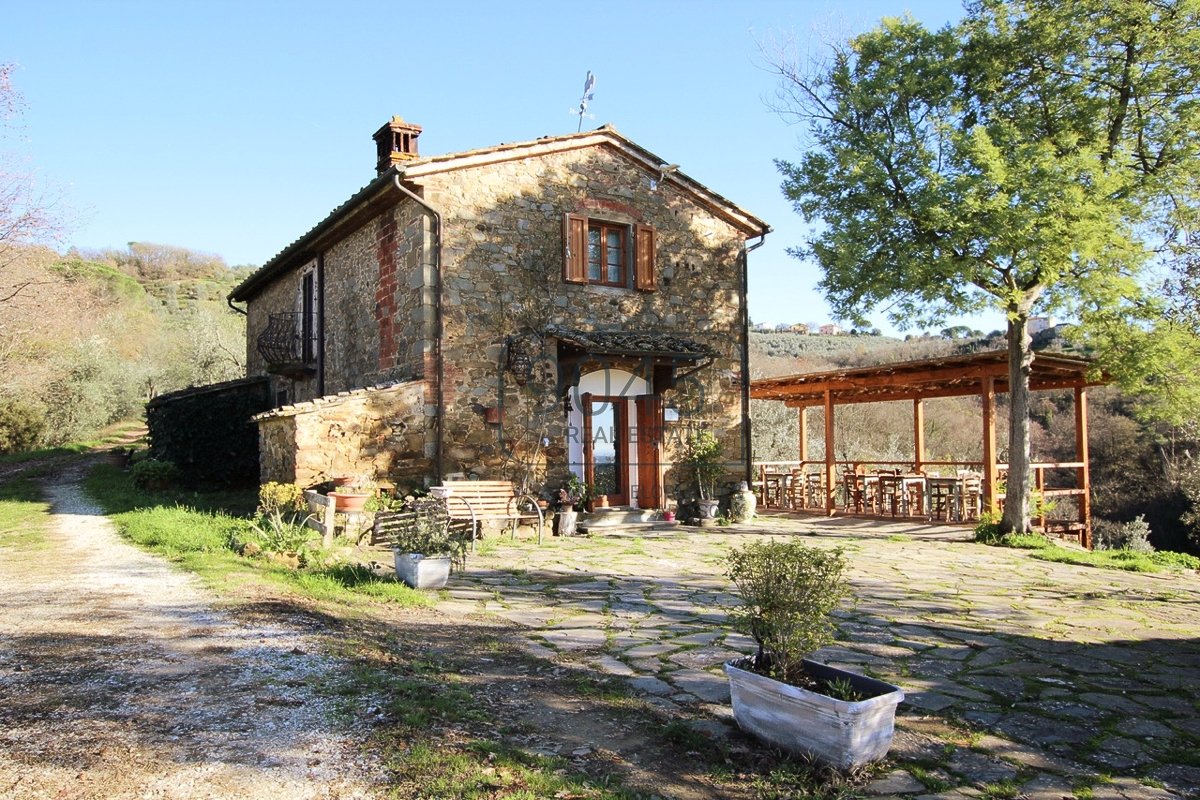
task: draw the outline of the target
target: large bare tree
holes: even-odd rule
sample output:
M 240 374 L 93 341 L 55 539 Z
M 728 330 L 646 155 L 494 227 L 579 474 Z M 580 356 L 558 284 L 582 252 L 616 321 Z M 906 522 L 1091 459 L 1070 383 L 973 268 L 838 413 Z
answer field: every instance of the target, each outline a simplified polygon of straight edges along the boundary
M 15 268 L 25 246 L 56 242 L 62 233 L 62 221 L 58 214 L 56 195 L 40 187 L 34 172 L 26 167 L 15 151 L 0 150 L 0 304 L 11 301 L 38 281 L 28 271 Z M 0 142 L 12 132 L 24 109 L 24 100 L 12 83 L 14 64 L 0 64 Z

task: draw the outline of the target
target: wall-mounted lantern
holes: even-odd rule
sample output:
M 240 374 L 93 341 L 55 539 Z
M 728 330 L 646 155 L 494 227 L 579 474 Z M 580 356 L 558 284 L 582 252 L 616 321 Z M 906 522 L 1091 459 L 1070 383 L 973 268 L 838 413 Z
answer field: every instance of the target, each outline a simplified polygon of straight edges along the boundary
M 533 358 L 530 352 L 527 340 L 521 338 L 509 337 L 506 342 L 507 355 L 506 360 L 506 368 L 512 375 L 518 386 L 524 386 L 529 380 L 532 374 L 533 364 Z

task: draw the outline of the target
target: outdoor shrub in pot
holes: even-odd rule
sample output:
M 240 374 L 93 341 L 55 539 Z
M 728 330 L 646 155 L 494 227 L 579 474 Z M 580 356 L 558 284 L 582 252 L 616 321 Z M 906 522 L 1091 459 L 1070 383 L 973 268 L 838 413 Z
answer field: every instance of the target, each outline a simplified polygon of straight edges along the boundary
M 463 565 L 465 558 L 466 542 L 460 532 L 453 528 L 444 502 L 435 496 L 413 499 L 407 506 L 412 515 L 403 524 L 395 527 L 390 535 L 398 578 L 413 588 L 440 588 L 445 585 L 453 564 Z
M 844 770 L 884 757 L 892 739 L 895 708 L 904 696 L 899 687 L 809 660 L 810 654 L 833 640 L 832 613 L 848 592 L 844 576 L 846 561 L 841 550 L 816 548 L 794 541 L 753 541 L 730 552 L 728 574 L 735 584 L 742 603 L 731 611 L 736 625 L 755 640 L 758 651 L 752 656 L 726 664 L 735 718 L 742 729 L 782 749 L 809 755 Z

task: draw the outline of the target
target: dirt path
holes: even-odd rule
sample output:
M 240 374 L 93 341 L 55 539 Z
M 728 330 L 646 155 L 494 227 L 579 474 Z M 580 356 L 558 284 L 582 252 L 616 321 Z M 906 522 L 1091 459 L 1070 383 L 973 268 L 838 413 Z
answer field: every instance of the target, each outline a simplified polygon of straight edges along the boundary
M 0 797 L 15 798 L 349 798 L 370 796 L 375 768 L 355 751 L 360 737 L 335 727 L 327 700 L 313 689 L 334 666 L 304 633 L 277 623 L 242 623 L 214 609 L 213 597 L 193 578 L 126 544 L 76 486 L 77 474 L 68 474 L 49 488 L 54 509 L 48 547 L 35 551 L 10 548 L 0 539 Z

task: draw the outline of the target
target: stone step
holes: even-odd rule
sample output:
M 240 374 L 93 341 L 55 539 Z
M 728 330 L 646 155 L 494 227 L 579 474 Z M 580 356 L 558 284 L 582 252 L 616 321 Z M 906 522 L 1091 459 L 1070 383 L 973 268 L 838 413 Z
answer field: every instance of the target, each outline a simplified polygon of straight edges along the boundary
M 581 524 L 577 530 L 580 535 L 586 535 L 596 537 L 609 537 L 614 538 L 651 536 L 678 533 L 680 524 L 677 520 L 669 522 L 658 520 L 657 521 L 637 522 L 619 525 L 590 526 Z
M 581 527 L 597 528 L 612 527 L 651 522 L 657 520 L 661 515 L 660 510 L 638 509 L 626 507 L 611 507 L 609 508 L 597 508 L 591 512 L 580 514 L 579 523 Z

